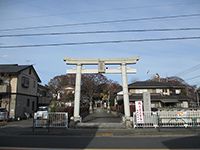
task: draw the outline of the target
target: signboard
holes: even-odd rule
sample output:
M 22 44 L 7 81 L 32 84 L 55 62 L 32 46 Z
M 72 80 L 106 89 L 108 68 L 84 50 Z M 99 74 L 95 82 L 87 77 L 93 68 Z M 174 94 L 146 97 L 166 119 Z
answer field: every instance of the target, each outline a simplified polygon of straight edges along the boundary
M 137 101 L 135 102 L 136 114 L 136 122 L 139 123 L 144 123 L 144 118 L 143 109 L 143 105 L 142 101 Z
M 150 114 L 151 110 L 151 102 L 150 93 L 148 92 L 144 92 L 143 95 L 144 108 L 144 112 L 149 112 Z
M 182 118 L 187 117 L 187 112 L 177 112 L 176 114 L 176 118 Z

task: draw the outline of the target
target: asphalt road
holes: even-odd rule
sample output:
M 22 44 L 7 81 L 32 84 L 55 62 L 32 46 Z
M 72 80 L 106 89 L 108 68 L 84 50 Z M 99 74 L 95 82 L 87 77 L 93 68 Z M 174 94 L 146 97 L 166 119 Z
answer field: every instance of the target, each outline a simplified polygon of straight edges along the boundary
M 131 149 L 129 148 L 136 149 L 195 149 L 200 149 L 200 136 L 196 136 L 174 137 L 78 137 L 56 136 L 40 136 L 31 135 L 27 136 L 0 136 L 0 149 L 5 147 L 26 148 L 78 148 L 83 149 L 87 148 L 110 149 Z
M 101 129 L 97 128 L 81 129 L 52 129 L 48 132 L 46 128 L 36 129 L 34 133 L 32 130 L 32 119 L 15 122 L 9 122 L 7 126 L 0 127 L 0 149 L 21 149 L 34 148 L 41 149 L 39 148 L 56 149 L 60 148 L 77 149 L 200 149 L 200 134 L 199 129 L 162 129 L 160 132 L 156 129 Z M 97 111 L 97 113 L 91 116 L 83 121 L 88 122 L 96 123 L 104 121 L 108 122 L 108 120 L 116 123 L 120 121 L 118 116 L 113 116 L 109 114 L 105 117 L 105 111 Z

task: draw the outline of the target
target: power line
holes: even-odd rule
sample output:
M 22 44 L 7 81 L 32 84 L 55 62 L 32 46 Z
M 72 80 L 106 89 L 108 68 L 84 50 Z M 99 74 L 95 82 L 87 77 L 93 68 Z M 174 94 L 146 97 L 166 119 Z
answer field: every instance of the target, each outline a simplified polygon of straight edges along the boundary
M 200 85 L 200 82 L 194 82 L 193 85 L 197 85 L 196 86 Z
M 3 49 L 12 48 L 22 48 L 39 47 L 44 47 L 61 46 L 66 46 L 81 45 L 85 45 L 102 44 L 112 44 L 123 43 L 140 42 L 149 42 L 164 41 L 181 40 L 191 40 L 200 39 L 200 36 L 196 36 L 198 37 L 179 37 L 165 38 L 145 39 L 141 39 L 131 40 L 133 39 L 127 40 L 121 40 L 105 41 L 96 41 L 82 42 L 66 43 L 56 43 L 44 44 L 40 44 L 24 45 L 12 45 L 4 46 L 0 46 L 0 49 L 5 48 Z
M 176 76 L 185 75 L 200 69 L 200 64 L 198 64 L 194 66 L 185 70 L 180 72 L 175 75 Z
M 142 21 L 153 20 L 170 19 L 180 18 L 191 17 L 196 17 L 200 16 L 200 13 L 196 13 L 198 14 L 186 14 L 180 15 L 164 16 L 152 17 L 136 18 L 129 19 L 115 20 L 101 21 L 87 22 L 79 23 L 63 24 L 50 25 L 42 26 L 36 26 L 20 28 L 15 28 L 1 29 L 0 31 L 9 31 L 24 30 L 37 29 L 52 28 L 59 27 L 76 26 L 90 25 L 101 24 L 116 23 L 125 22 L 129 22 Z
M 97 34 L 114 33 L 122 33 L 139 32 L 159 32 L 176 31 L 187 31 L 196 30 L 200 30 L 200 28 L 198 27 L 194 27 L 192 28 L 173 28 L 157 29 L 143 29 L 127 30 L 108 30 L 92 31 L 84 31 L 80 32 L 82 31 L 76 32 L 61 32 L 45 33 L 38 33 L 22 34 L 10 34 L 0 35 L 0 38 L 5 37 L 16 37 L 33 36 L 44 36 L 51 35 L 49 36 L 61 35 L 78 34 Z
M 196 76 L 195 76 L 191 78 L 186 79 L 188 82 L 188 80 L 192 80 L 198 78 L 200 78 L 200 75 Z
M 91 10 L 76 11 L 72 12 L 63 12 L 51 14 L 42 15 L 38 15 L 26 17 L 14 18 L 3 19 L 2 21 L 18 20 L 32 19 L 37 18 L 51 17 L 63 15 L 71 15 L 78 14 L 91 13 L 104 12 L 111 11 L 126 10 L 130 9 L 134 10 L 136 9 L 147 8 L 162 7 L 174 6 L 181 5 L 185 5 L 185 3 L 168 3 L 170 4 L 160 5 L 146 5 L 142 6 L 126 7 L 113 8 L 107 9 Z

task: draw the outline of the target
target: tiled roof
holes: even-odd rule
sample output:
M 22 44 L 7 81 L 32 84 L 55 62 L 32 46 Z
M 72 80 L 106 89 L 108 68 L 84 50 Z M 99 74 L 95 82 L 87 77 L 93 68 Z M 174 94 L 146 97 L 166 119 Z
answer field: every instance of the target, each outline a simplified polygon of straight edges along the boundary
M 151 94 L 151 101 L 157 101 L 168 102 L 172 101 L 174 102 L 183 101 L 187 101 L 190 99 L 186 96 L 182 95 L 167 95 L 155 94 Z M 143 99 L 143 95 L 141 94 L 134 94 L 129 96 L 130 101 L 134 102 L 133 101 L 141 100 Z M 117 100 L 123 100 L 123 96 L 119 96 L 119 99 Z
M 156 88 L 164 88 L 175 87 L 182 88 L 186 87 L 182 84 L 177 82 L 162 82 L 154 81 L 148 80 L 150 81 L 138 81 L 128 85 L 128 87 L 134 89 L 139 89 L 137 88 L 141 89 Z
M 5 73 L 14 75 L 12 74 L 18 74 L 22 71 L 30 67 L 33 69 L 38 79 L 38 82 L 42 82 L 41 81 L 37 73 L 32 65 L 25 65 L 11 64 L 0 64 L 0 73 Z
M 7 65 L 0 65 L 0 73 L 9 73 L 14 74 L 18 73 L 27 68 L 31 66 L 29 65 L 21 65 L 13 64 L 9 64 Z
M 169 96 L 167 95 L 153 94 L 151 96 L 151 101 L 158 101 L 162 100 L 160 101 L 164 100 L 162 101 L 174 100 L 183 101 L 187 101 L 188 99 L 188 97 L 187 96 L 179 95 L 171 95 Z M 133 94 L 135 95 L 130 95 L 130 101 L 140 100 L 144 99 L 143 98 L 142 94 Z

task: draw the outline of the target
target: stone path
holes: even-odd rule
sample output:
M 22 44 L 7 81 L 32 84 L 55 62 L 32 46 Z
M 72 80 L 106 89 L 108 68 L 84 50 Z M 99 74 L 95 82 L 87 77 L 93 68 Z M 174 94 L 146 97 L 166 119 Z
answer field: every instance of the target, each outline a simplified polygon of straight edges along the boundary
M 110 112 L 106 112 L 108 111 L 100 108 L 98 108 L 94 111 L 95 112 L 91 114 L 84 118 L 81 123 L 79 123 L 75 126 L 78 128 L 107 128 L 114 129 L 125 128 L 124 124 L 122 122 L 122 118 L 118 115 L 116 113 Z
M 111 112 L 107 112 L 107 110 L 99 108 L 98 108 L 94 111 L 95 112 L 91 114 L 84 118 L 83 121 L 83 122 L 87 123 L 85 122 L 94 123 L 121 123 L 121 119 L 122 120 L 120 116 Z

